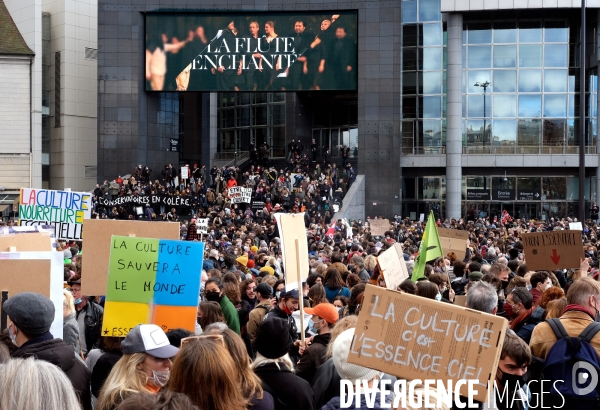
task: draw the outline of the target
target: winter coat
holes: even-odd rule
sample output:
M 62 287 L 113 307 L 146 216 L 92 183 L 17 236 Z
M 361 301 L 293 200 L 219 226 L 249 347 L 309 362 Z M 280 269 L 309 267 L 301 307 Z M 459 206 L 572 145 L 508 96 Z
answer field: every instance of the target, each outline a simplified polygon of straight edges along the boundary
M 259 366 L 254 369 L 255 374 L 263 381 L 263 388 L 273 396 L 276 410 L 311 410 L 316 409 L 313 391 L 307 382 L 294 374 L 282 362 L 278 363 L 269 363 Z
M 385 408 L 383 407 L 381 405 L 380 400 L 381 396 L 379 391 L 373 391 L 374 398 L 373 405 L 368 406 L 365 395 L 361 393 L 360 400 L 360 405 L 356 406 L 355 399 L 353 395 L 352 397 L 351 407 L 344 407 L 342 408 L 353 410 L 377 410 Z M 330 400 L 327 404 L 322 407 L 321 410 L 337 410 L 342 409 L 341 404 L 341 400 L 338 395 Z M 390 406 L 386 407 L 386 408 L 390 408 Z
M 23 344 L 19 349 L 12 353 L 12 357 L 17 358 L 25 358 L 33 356 L 38 360 L 43 360 L 58 366 L 66 375 L 71 382 L 83 410 L 92 410 L 90 386 L 90 371 L 82 360 L 76 356 L 72 346 L 68 345 L 61 339 L 55 338 L 48 332 Z
M 317 370 L 326 360 L 325 355 L 327 351 L 327 347 L 331 338 L 331 334 L 329 333 L 320 335 L 316 335 L 313 339 L 312 343 L 304 352 L 296 367 L 296 375 L 311 383 Z
M 79 330 L 78 324 L 75 318 L 75 314 L 71 312 L 63 321 L 63 341 L 68 345 L 72 346 L 76 354 L 81 355 L 81 348 Z
M 240 324 L 237 310 L 233 304 L 229 300 L 226 295 L 223 295 L 219 303 L 222 310 L 228 326 L 231 330 L 235 331 L 237 334 L 241 336 Z
M 527 318 L 514 329 L 515 333 L 528 344 L 529 344 L 531 337 L 533 331 L 537 324 L 544 321 L 544 316 L 545 310 L 539 306 L 536 306 L 529 317 Z

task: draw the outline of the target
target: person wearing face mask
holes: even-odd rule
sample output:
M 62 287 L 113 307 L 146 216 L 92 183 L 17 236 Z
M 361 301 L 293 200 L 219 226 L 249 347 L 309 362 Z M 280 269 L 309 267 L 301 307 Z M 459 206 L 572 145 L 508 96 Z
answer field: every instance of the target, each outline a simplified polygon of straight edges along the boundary
M 506 410 L 510 409 L 521 410 L 527 409 L 523 405 L 529 403 L 529 390 L 524 378 L 528 367 L 532 360 L 532 354 L 528 345 L 513 332 L 509 330 L 506 334 L 494 382 L 496 386 L 495 393 L 488 408 L 488 402 L 483 403 L 483 410 L 491 409 Z
M 321 303 L 312 308 L 305 308 L 304 312 L 312 316 L 308 323 L 309 331 L 316 334 L 312 340 L 311 344 L 305 348 L 300 346 L 299 353 L 301 354 L 301 358 L 298 362 L 296 369 L 296 374 L 308 382 L 311 383 L 317 370 L 325 361 L 325 355 L 331 336 L 331 332 L 339 317 L 338 309 L 333 305 L 329 303 Z
M 176 347 L 172 346 L 163 330 L 158 325 L 144 324 L 131 329 L 121 344 L 123 355 L 112 369 L 99 395 L 96 410 L 114 410 L 120 402 L 132 394 L 144 392 L 156 394 L 169 380 L 172 363 L 170 358 L 175 357 L 180 350 Z
M 512 330 L 527 343 L 529 343 L 533 330 L 539 323 L 543 321 L 545 310 L 539 306 L 533 305 L 532 295 L 523 287 L 516 287 L 510 291 L 506 298 L 504 309 L 510 322 L 510 329 Z
M 54 302 L 39 293 L 25 292 L 10 297 L 3 305 L 3 313 L 7 313 L 7 329 L 9 337 L 18 349 L 11 353 L 12 358 L 19 358 L 34 357 L 38 360 L 49 362 L 58 367 L 63 371 L 72 384 L 83 410 L 92 410 L 90 386 L 90 372 L 83 361 L 76 355 L 72 346 L 66 344 L 62 339 L 56 338 L 50 333 L 50 328 L 54 320 L 55 314 Z
M 241 336 L 239 317 L 238 313 L 235 307 L 223 292 L 223 284 L 220 278 L 216 277 L 212 277 L 207 280 L 205 284 L 204 297 L 205 300 L 219 303 L 229 328 L 234 331 Z
M 297 289 L 292 289 L 288 290 L 284 287 L 280 292 L 277 303 L 274 308 L 267 313 L 264 320 L 275 317 L 283 319 L 287 321 L 292 342 L 289 353 L 293 363 L 297 363 L 300 357 L 298 350 L 299 342 L 298 331 L 296 321 L 292 315 L 293 312 L 299 310 L 299 293 Z M 276 290 L 278 285 L 274 286 Z
M 549 289 L 552 285 L 552 282 L 547 272 L 543 271 L 539 271 L 532 274 L 530 278 L 530 282 L 531 286 L 530 292 L 533 298 L 533 304 L 538 305 L 540 301 L 545 290 Z
M 75 315 L 79 328 L 81 349 L 85 357 L 89 351 L 99 346 L 100 335 L 102 326 L 103 310 L 102 306 L 94 302 L 93 298 L 89 298 L 81 293 L 81 277 L 78 274 L 70 279 L 68 283 L 71 287 L 74 303 L 76 310 Z

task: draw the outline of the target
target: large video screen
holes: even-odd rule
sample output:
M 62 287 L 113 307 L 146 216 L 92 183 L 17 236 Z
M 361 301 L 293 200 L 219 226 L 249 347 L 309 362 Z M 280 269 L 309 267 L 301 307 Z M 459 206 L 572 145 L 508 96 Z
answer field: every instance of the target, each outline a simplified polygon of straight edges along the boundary
M 146 18 L 145 41 L 145 65 L 146 91 L 243 91 L 357 90 L 357 11 L 318 12 L 272 13 L 147 13 Z

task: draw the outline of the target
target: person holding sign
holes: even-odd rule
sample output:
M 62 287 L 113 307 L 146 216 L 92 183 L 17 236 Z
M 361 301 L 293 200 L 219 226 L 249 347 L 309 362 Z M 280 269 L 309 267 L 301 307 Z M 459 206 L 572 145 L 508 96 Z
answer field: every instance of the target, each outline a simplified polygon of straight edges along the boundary
M 135 327 L 128 333 L 122 343 L 123 356 L 115 365 L 111 371 L 100 393 L 96 410 L 114 410 L 120 402 L 132 394 L 143 392 L 157 393 L 169 380 L 172 363 L 170 359 L 178 354 L 179 349 L 171 345 L 165 333 L 159 326 L 151 324 L 143 324 Z

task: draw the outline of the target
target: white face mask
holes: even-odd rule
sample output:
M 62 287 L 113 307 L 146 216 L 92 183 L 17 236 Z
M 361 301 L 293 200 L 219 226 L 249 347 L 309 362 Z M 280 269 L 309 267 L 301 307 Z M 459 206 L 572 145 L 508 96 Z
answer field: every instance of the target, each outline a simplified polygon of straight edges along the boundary
M 153 384 L 155 386 L 159 388 L 160 388 L 164 387 L 167 383 L 170 377 L 170 370 L 164 371 L 159 371 L 151 370 L 153 374 L 153 376 L 149 378 L 149 382 Z
M 546 290 L 550 288 L 551 286 L 552 288 L 552 283 L 549 283 L 544 286 L 544 290 Z

